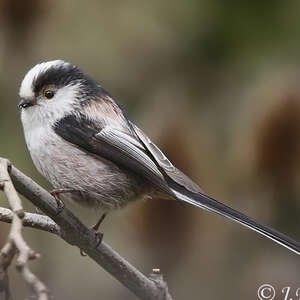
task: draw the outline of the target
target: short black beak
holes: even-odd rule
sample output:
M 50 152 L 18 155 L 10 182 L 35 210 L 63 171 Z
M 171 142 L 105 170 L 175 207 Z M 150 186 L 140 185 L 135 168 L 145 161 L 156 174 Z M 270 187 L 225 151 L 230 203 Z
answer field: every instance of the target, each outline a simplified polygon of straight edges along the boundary
M 20 109 L 29 107 L 33 105 L 33 103 L 31 101 L 23 99 L 21 99 L 21 100 L 18 105 L 18 106 Z

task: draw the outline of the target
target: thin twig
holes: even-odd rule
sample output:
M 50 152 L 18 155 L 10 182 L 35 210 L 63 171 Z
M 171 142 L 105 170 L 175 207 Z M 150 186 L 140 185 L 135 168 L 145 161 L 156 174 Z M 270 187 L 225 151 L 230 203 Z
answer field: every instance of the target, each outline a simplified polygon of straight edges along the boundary
M 0 252 L 0 293 L 4 293 L 5 300 L 10 300 L 12 299 L 12 295 L 9 286 L 9 278 L 7 272 L 7 270 L 11 263 L 16 253 L 16 248 L 11 245 L 13 244 L 6 244 L 6 249 L 3 249 L 6 251 Z
M 99 245 L 97 236 L 94 231 L 88 228 L 77 219 L 66 207 L 59 213 L 56 202 L 50 194 L 31 179 L 13 166 L 10 167 L 10 175 L 15 186 L 18 192 L 22 194 L 47 215 L 56 222 L 60 229 L 59 231 L 55 232 L 70 244 L 78 247 L 98 264 L 104 268 L 108 272 L 141 299 L 146 300 L 173 300 L 168 291 L 167 286 L 162 284 L 162 280 L 157 280 L 146 276 L 139 271 L 103 241 Z M 45 230 L 45 227 L 39 228 Z
M 12 220 L 12 224 L 7 241 L 3 248 L 1 249 L 0 256 L 3 258 L 8 257 L 12 258 L 7 263 L 6 270 L 17 250 L 18 253 L 16 265 L 17 269 L 21 274 L 25 282 L 32 288 L 36 295 L 38 300 L 48 300 L 48 294 L 46 286 L 30 271 L 28 264 L 28 260 L 38 258 L 40 255 L 33 251 L 27 244 L 23 238 L 22 233 L 22 220 L 24 217 L 24 213 L 21 201 L 16 191 L 8 173 L 9 163 L 6 159 L 0 158 L 0 185 L 4 192 L 11 208 L 13 212 Z
M 52 233 L 60 236 L 60 228 L 50 217 L 39 214 L 25 212 L 23 220 L 23 226 L 37 229 Z M 163 280 L 163 276 L 160 271 L 160 269 L 152 269 L 152 271 L 149 275 L 149 279 L 156 283 L 157 287 L 162 290 L 161 291 L 162 300 L 167 299 L 168 289 L 166 282 Z M 11 223 L 13 218 L 12 210 L 0 207 L 0 221 L 8 223 Z
M 24 212 L 23 225 L 25 227 L 29 227 L 49 232 L 60 236 L 60 227 L 49 217 L 44 215 L 26 212 Z M 9 209 L 1 207 L 0 208 L 0 221 L 8 223 L 11 223 L 13 219 L 13 212 Z

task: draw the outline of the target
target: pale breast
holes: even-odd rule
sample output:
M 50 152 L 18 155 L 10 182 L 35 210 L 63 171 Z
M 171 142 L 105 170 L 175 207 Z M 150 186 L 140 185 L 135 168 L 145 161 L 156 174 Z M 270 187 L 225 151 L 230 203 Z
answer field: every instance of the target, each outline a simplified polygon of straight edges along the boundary
M 69 188 L 79 190 L 82 192 L 67 195 L 63 198 L 70 198 L 83 204 L 97 206 L 107 209 L 119 207 L 140 196 L 145 193 L 145 189 L 143 185 L 135 175 L 129 172 L 125 172 L 118 167 L 113 163 L 97 156 L 89 154 L 64 140 L 60 137 L 49 127 L 43 126 L 27 131 L 25 135 L 27 145 L 34 163 L 39 172 L 47 178 L 54 188 Z

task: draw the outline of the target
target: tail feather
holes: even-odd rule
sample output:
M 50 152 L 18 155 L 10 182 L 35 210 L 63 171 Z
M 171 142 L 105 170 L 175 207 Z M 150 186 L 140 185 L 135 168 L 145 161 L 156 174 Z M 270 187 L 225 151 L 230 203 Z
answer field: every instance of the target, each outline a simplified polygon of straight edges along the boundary
M 243 225 L 251 229 L 283 246 L 297 254 L 300 255 L 300 244 L 294 240 L 287 236 L 269 227 L 259 224 L 255 221 L 249 217 L 233 209 L 210 197 L 205 194 L 200 192 L 196 193 L 189 191 L 178 184 L 173 181 L 168 183 L 170 187 L 177 198 L 183 201 L 193 205 L 216 213 L 226 217 Z

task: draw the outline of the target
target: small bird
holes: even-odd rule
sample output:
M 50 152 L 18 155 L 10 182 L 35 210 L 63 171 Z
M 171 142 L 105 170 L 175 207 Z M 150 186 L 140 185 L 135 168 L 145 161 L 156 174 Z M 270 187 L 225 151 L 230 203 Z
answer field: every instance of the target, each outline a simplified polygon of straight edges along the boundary
M 99 84 L 73 64 L 60 60 L 39 63 L 27 72 L 21 84 L 19 93 L 21 100 L 19 104 L 26 143 L 34 164 L 38 170 L 52 185 L 54 189 L 51 193 L 56 199 L 59 205 L 59 199 L 76 201 L 80 204 L 107 212 L 114 209 L 123 207 L 127 204 L 138 199 L 157 197 L 178 200 L 217 213 L 241 224 L 259 233 L 296 253 L 300 255 L 300 244 L 280 232 L 260 224 L 242 213 L 237 211 L 205 194 L 201 188 L 171 163 L 165 155 L 148 137 L 144 132 L 128 119 L 124 111 L 110 95 Z M 96 230 L 104 217 L 95 226 Z

